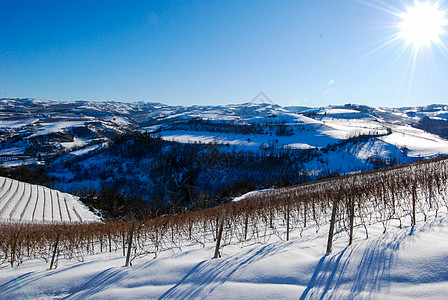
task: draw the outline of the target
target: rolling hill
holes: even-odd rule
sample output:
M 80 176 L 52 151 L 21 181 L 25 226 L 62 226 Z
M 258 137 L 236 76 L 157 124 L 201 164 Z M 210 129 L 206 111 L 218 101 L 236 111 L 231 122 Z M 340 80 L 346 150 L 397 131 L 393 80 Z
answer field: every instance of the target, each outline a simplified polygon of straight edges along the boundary
M 106 147 L 111 139 L 126 132 L 137 130 L 156 134 L 167 140 L 182 142 L 199 142 L 208 143 L 213 141 L 223 145 L 235 146 L 237 150 L 259 151 L 261 149 L 314 149 L 323 147 L 358 136 L 378 136 L 379 144 L 371 151 L 381 151 L 389 146 L 408 151 L 406 155 L 413 157 L 427 157 L 448 153 L 445 139 L 448 126 L 448 107 L 444 105 L 432 105 L 424 107 L 400 108 L 378 108 L 351 104 L 318 108 L 296 107 L 283 107 L 269 103 L 255 103 L 233 104 L 222 106 L 172 106 L 156 103 L 87 102 L 83 101 L 67 102 L 30 99 L 0 99 L 0 160 L 4 166 L 27 164 L 33 164 L 39 157 L 47 162 L 56 156 L 71 154 L 77 156 Z M 364 147 L 363 156 L 368 149 Z
M 444 105 L 433 105 L 422 107 L 382 108 L 351 104 L 318 108 L 300 107 L 283 107 L 270 103 L 249 103 L 218 106 L 172 106 L 156 103 L 87 102 L 83 101 L 67 102 L 30 99 L 0 99 L 0 165 L 8 169 L 24 165 L 33 166 L 37 164 L 50 176 L 49 186 L 68 193 L 92 190 L 99 193 L 106 187 L 130 197 L 138 197 L 148 201 L 185 208 L 207 197 L 206 201 L 216 204 L 254 189 L 267 188 L 305 182 L 336 175 L 371 170 L 448 154 L 448 107 Z M 248 187 L 237 187 L 245 179 Z

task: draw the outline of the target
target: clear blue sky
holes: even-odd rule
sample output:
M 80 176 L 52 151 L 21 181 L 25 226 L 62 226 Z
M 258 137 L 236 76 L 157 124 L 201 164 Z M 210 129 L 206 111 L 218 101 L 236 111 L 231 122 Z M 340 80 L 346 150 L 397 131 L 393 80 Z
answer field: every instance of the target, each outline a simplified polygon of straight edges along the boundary
M 412 1 L 339 0 L 255 1 L 166 1 L 27 0 L 0 0 L 0 97 L 27 97 L 51 100 L 76 100 L 151 101 L 177 105 L 242 103 L 251 101 L 261 90 L 273 101 L 281 105 L 325 106 L 331 104 L 355 103 L 378 106 L 407 106 L 434 103 L 448 103 L 448 55 L 440 46 L 422 50 L 412 70 L 412 49 L 399 40 L 382 47 L 398 30 L 399 18 L 390 11 L 403 11 Z M 448 41 L 442 37 L 442 46 Z

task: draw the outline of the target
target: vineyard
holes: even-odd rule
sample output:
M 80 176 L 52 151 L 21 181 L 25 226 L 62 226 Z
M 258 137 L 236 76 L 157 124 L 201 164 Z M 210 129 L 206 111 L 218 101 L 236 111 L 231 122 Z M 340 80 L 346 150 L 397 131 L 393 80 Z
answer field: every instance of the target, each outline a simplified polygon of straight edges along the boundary
M 0 177 L 0 222 L 44 223 L 63 222 L 88 222 L 100 220 L 92 213 L 74 196 L 44 187 L 38 185 L 34 185 L 3 177 Z
M 204 247 L 218 241 L 220 250 L 229 245 L 240 245 L 265 244 L 281 240 L 288 240 L 291 230 L 300 233 L 307 227 L 314 227 L 317 232 L 331 221 L 329 241 L 342 235 L 347 235 L 351 244 L 355 236 L 369 236 L 368 227 L 372 224 L 382 224 L 385 233 L 388 229 L 391 221 L 406 226 L 422 222 L 433 216 L 437 217 L 438 211 L 447 209 L 448 175 L 448 159 L 442 157 L 385 169 L 351 175 L 259 193 L 240 201 L 204 210 L 140 221 L 75 224 L 35 224 L 19 223 L 15 224 L 5 223 L 1 225 L 0 237 L 1 265 L 15 267 L 28 260 L 37 258 L 55 261 L 55 266 L 65 259 L 83 261 L 86 255 L 91 255 L 110 252 L 118 252 L 125 256 L 129 250 L 130 264 L 145 256 L 158 257 L 160 253 L 168 250 L 179 251 L 186 247 Z M 32 209 L 10 207 L 8 199 L 22 193 L 30 193 L 8 179 L 1 179 L 4 187 L 15 186 L 2 193 L 2 211 L 27 211 Z M 50 206 L 51 199 L 59 199 L 50 191 L 42 191 L 40 195 L 48 195 L 40 203 Z M 220 221 L 225 215 L 223 232 L 218 231 Z M 331 252 L 331 246 L 326 251 Z

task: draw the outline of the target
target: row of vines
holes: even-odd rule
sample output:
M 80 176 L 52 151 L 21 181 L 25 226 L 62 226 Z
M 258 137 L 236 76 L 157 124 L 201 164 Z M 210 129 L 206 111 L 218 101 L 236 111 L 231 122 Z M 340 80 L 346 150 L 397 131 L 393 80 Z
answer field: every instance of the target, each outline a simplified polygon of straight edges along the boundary
M 134 222 L 117 222 L 78 224 L 16 224 L 6 223 L 0 225 L 0 252 L 2 257 L 1 266 L 16 266 L 27 260 L 39 258 L 49 261 L 53 254 L 56 254 L 55 266 L 60 259 L 75 259 L 83 262 L 85 256 L 107 252 L 119 252 L 125 256 L 126 249 L 130 244 L 131 261 L 149 255 L 155 258 L 163 251 L 172 250 L 181 250 L 185 247 L 195 245 L 202 247 L 216 240 L 222 209 L 226 210 L 225 226 L 222 235 L 221 247 L 231 244 L 239 244 L 243 245 L 288 239 L 290 230 L 296 229 L 300 233 L 308 226 L 314 226 L 317 233 L 323 225 L 328 224 L 335 206 L 336 217 L 334 221 L 335 235 L 351 234 L 354 228 L 360 228 L 368 236 L 368 224 L 383 223 L 385 232 L 389 220 L 398 220 L 400 225 L 408 221 L 410 226 L 416 223 L 416 215 L 422 216 L 425 220 L 430 212 L 436 216 L 440 209 L 448 207 L 448 159 L 443 157 L 391 168 L 346 176 L 260 193 L 244 200 L 204 210 Z M 132 225 L 133 241 L 129 244 Z M 57 238 L 59 242 L 56 252 L 54 246 Z
M 68 220 L 71 222 L 82 221 L 83 219 L 76 209 L 76 208 L 68 204 L 65 196 L 60 192 L 42 186 L 34 185 L 3 177 L 0 177 L 0 216 L 10 221 L 37 222 L 52 222 L 64 220 Z M 24 201 L 16 201 L 19 199 L 24 199 Z

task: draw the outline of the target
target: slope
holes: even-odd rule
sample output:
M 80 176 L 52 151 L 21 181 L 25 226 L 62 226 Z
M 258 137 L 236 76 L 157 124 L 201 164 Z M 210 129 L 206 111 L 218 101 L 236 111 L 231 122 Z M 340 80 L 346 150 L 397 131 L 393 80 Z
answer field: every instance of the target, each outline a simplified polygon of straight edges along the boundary
M 178 251 L 164 253 L 156 259 L 149 257 L 140 259 L 130 268 L 123 268 L 124 258 L 118 253 L 89 256 L 81 263 L 70 261 L 60 265 L 56 271 L 50 271 L 44 261 L 31 261 L 9 271 L 7 266 L 0 269 L 0 297 L 19 299 L 27 295 L 31 298 L 46 299 L 62 298 L 69 299 L 252 299 L 443 299 L 448 291 L 448 252 L 447 248 L 448 222 L 446 210 L 436 218 L 432 216 L 426 223 L 420 218 L 416 226 L 398 227 L 398 222 L 389 226 L 388 230 L 384 235 L 382 226 L 369 226 L 369 239 L 359 232 L 352 246 L 347 246 L 347 238 L 340 238 L 335 241 L 333 254 L 325 255 L 327 225 L 317 234 L 314 227 L 309 227 L 300 234 L 298 230 L 293 231 L 291 240 L 274 242 L 263 245 L 255 244 L 241 248 L 237 245 L 224 247 L 221 259 L 211 259 L 214 250 L 212 244 L 207 244 L 205 248 L 195 246 Z
M 30 222 L 34 223 L 51 222 L 96 222 L 100 219 L 91 212 L 74 196 L 44 187 L 38 185 L 34 185 L 3 177 L 0 177 L 0 222 Z

